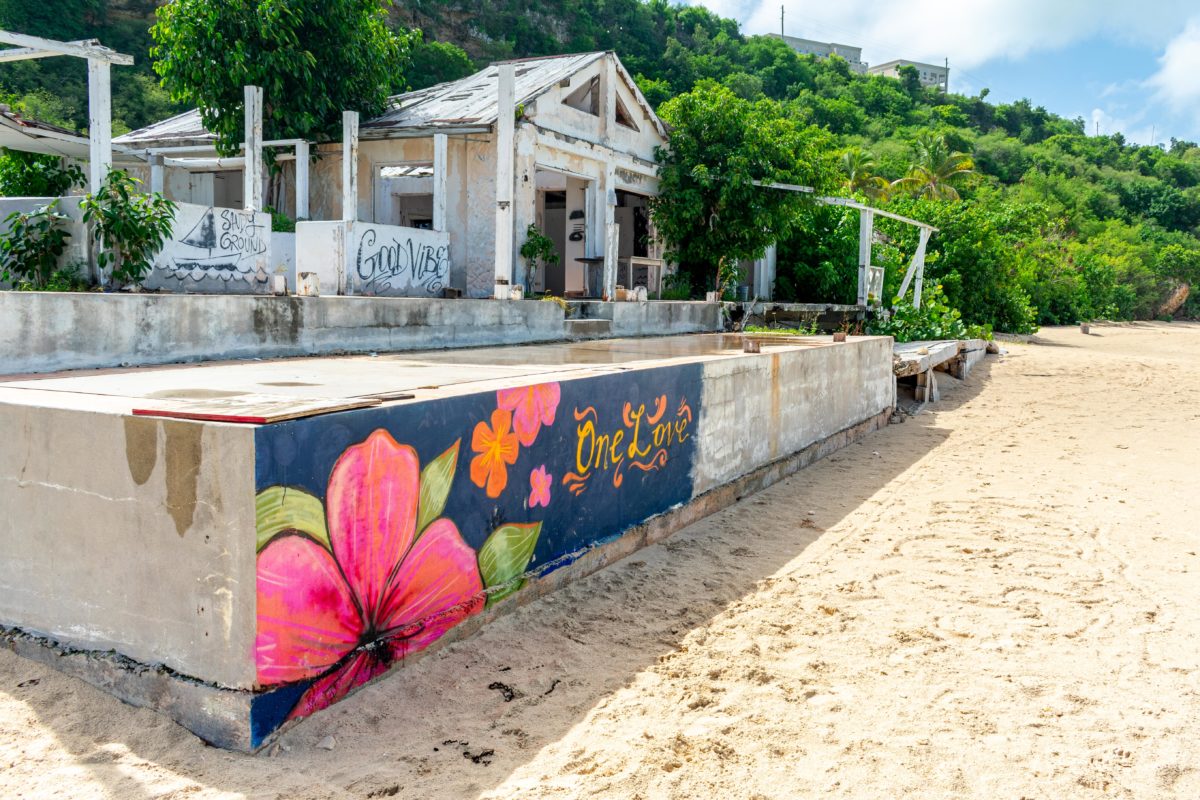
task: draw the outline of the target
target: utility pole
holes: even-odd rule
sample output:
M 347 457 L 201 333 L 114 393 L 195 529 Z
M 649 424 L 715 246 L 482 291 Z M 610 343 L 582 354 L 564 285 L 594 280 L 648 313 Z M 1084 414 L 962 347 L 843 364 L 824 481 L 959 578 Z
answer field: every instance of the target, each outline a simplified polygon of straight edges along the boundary
M 948 57 L 945 60 L 945 73 L 943 86 L 944 94 L 948 95 L 949 75 L 949 62 Z
M 780 29 L 781 37 L 785 36 L 784 23 L 785 6 L 781 3 L 780 18 L 780 23 L 781 27 Z

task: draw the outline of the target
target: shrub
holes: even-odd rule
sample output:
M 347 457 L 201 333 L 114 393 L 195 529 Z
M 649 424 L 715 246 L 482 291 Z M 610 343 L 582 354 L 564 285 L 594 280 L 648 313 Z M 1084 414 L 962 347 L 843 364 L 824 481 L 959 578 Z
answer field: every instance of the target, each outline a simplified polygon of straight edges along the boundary
M 80 204 L 84 211 L 83 221 L 93 223 L 92 236 L 102 246 L 96 260 L 101 268 L 112 267 L 112 279 L 120 284 L 136 284 L 142 281 L 151 268 L 154 256 L 161 250 L 172 230 L 176 205 L 157 193 L 147 194 L 136 192 L 137 181 L 121 170 L 111 170 L 98 194 L 88 194 Z
M 58 262 L 64 252 L 70 235 L 62 226 L 68 217 L 56 211 L 58 200 L 28 212 L 13 212 L 4 220 L 10 227 L 0 239 L 0 279 L 26 285 L 35 289 L 45 288 L 57 270 Z
M 941 285 L 934 285 L 924 290 L 921 308 L 917 309 L 907 300 L 898 300 L 892 314 L 872 321 L 868 327 L 868 332 L 877 335 L 890 335 L 899 343 L 917 341 L 959 339 L 969 338 L 967 328 L 962 322 L 960 312 L 948 306 Z
M 0 147 L 0 195 L 10 197 L 53 197 L 66 195 L 73 186 L 83 184 L 85 177 L 82 170 L 78 165 L 66 162 L 60 157 L 15 151 Z

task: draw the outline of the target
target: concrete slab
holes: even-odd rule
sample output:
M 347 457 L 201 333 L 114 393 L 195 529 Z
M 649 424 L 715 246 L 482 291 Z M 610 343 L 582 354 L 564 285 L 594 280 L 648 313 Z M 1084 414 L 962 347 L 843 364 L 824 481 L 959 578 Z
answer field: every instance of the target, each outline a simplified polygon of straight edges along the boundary
M 58 665 L 131 701 L 157 708 L 222 747 L 256 749 L 280 728 L 329 705 L 397 663 L 474 631 L 512 603 L 562 584 L 722 506 L 738 487 L 762 484 L 885 423 L 896 398 L 889 337 L 858 337 L 836 344 L 828 337 L 764 341 L 759 354 L 744 354 L 742 336 L 709 335 L 449 351 L 406 356 L 318 358 L 60 374 L 0 381 L 0 493 L 0 624 L 9 647 Z M 264 425 L 194 422 L 130 416 L 133 408 L 240 396 L 262 402 L 375 397 L 379 404 Z

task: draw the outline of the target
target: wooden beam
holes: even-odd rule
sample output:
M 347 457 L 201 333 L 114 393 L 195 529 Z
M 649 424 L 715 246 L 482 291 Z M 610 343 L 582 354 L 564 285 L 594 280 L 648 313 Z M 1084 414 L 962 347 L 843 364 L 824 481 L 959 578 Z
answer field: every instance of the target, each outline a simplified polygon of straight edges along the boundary
M 92 193 L 98 192 L 109 172 L 112 162 L 112 135 L 110 62 L 97 59 L 88 59 L 89 112 L 89 188 Z
M 135 62 L 132 56 L 119 53 L 103 46 L 95 39 L 70 42 L 63 42 L 0 30 L 0 43 L 11 45 L 37 53 L 45 52 L 49 54 L 75 56 L 90 60 L 102 61 L 109 64 L 131 65 Z M 36 58 L 45 57 L 41 55 L 32 55 Z M 0 50 L 0 56 L 5 54 Z
M 358 216 L 358 148 L 359 114 L 355 111 L 344 111 L 343 115 L 342 170 L 342 188 L 343 192 L 342 209 L 342 220 L 348 222 L 355 222 Z
M 515 68 L 512 63 L 498 65 L 498 116 L 496 128 L 496 194 L 494 296 L 498 299 L 508 299 L 511 283 L 513 279 L 514 257 L 513 249 L 514 237 L 513 225 L 514 221 L 513 195 L 515 148 Z
M 295 188 L 295 219 L 300 220 L 309 220 L 309 186 L 310 164 L 310 149 L 308 141 L 300 141 L 295 144 L 296 171 Z
M 435 134 L 433 138 L 433 202 L 432 225 L 434 231 L 441 232 L 446 231 L 447 202 L 448 140 L 446 134 Z
M 262 140 L 263 122 L 263 87 L 248 85 L 244 87 L 244 114 L 246 146 L 243 170 L 244 184 L 244 206 L 247 211 L 262 211 L 263 171 Z

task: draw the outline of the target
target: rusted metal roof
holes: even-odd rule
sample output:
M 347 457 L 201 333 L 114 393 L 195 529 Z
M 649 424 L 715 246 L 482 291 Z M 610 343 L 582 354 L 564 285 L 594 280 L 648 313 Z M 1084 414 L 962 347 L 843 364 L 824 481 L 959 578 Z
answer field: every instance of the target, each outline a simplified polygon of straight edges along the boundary
M 216 137 L 203 126 L 198 109 L 193 109 L 115 138 L 113 144 L 122 145 L 152 146 L 161 144 L 202 143 L 215 141 Z
M 497 120 L 497 96 L 498 64 L 494 64 L 470 76 L 390 98 L 388 112 L 363 124 L 362 129 L 376 132 L 451 129 L 467 127 L 491 127 Z M 548 89 L 604 56 L 604 51 L 580 54 L 526 59 L 512 62 L 515 66 L 515 98 L 518 105 L 528 103 Z
M 497 119 L 498 64 L 493 64 L 471 76 L 389 98 L 387 110 L 382 115 L 362 123 L 360 129 L 363 138 L 424 135 L 441 131 L 469 131 L 490 129 Z M 518 105 L 527 104 L 552 87 L 607 55 L 605 50 L 587 53 L 523 59 L 507 62 L 515 65 L 515 98 Z M 197 110 L 192 110 L 118 137 L 114 142 L 119 145 L 141 147 L 212 142 L 216 138 L 204 128 Z M 663 136 L 665 129 L 617 59 L 617 71 L 629 85 L 648 116 Z

